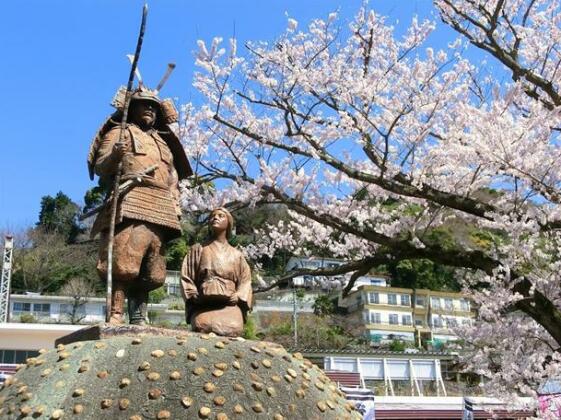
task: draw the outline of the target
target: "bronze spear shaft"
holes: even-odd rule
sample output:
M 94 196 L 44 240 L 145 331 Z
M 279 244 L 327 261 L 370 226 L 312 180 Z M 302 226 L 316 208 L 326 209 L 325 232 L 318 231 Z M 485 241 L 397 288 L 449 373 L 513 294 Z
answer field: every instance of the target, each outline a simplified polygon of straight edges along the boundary
M 106 322 L 109 322 L 111 312 L 112 288 L 113 249 L 119 192 L 119 187 L 121 179 L 122 169 L 122 159 L 120 158 L 114 181 L 113 190 L 113 196 L 111 204 L 111 216 L 109 229 L 108 246 L 107 271 L 107 284 L 106 307 Z M 126 91 L 122 118 L 120 128 L 119 143 L 123 143 L 124 139 L 124 135 L 127 125 L 128 114 L 129 106 L 132 94 L 135 73 L 137 66 L 142 46 L 146 23 L 148 7 L 145 3 L 142 13 L 142 18 L 134 58 L 132 64 Z

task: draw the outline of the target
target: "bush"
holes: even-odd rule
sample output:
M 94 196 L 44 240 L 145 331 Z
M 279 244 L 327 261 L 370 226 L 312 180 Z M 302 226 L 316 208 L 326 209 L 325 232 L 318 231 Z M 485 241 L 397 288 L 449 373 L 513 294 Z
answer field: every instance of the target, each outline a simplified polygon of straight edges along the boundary
M 406 347 L 406 343 L 404 341 L 400 340 L 392 340 L 392 341 L 389 346 L 389 348 L 391 351 L 402 352 L 404 351 Z
M 279 336 L 292 335 L 293 333 L 292 323 L 288 321 L 289 322 L 282 322 L 276 325 L 270 327 L 269 332 L 273 337 L 275 336 Z
M 22 314 L 20 317 L 20 322 L 23 323 L 36 323 L 37 321 L 35 317 L 31 314 Z
M 252 316 L 248 314 L 247 321 L 244 326 L 242 337 L 246 339 L 254 340 L 258 339 L 257 334 L 257 328 L 254 320 Z
M 172 303 L 168 304 L 168 309 L 171 310 L 183 310 L 185 309 L 185 305 L 184 302 L 176 301 L 174 302 L 170 302 Z
M 169 320 L 159 320 L 161 321 L 156 321 L 151 324 L 151 325 L 162 328 L 170 329 L 174 328 L 174 327 L 173 323 Z
M 160 287 L 160 288 L 154 290 L 149 293 L 149 297 L 148 302 L 150 303 L 154 303 L 156 304 L 161 302 L 167 296 L 166 291 L 164 287 Z

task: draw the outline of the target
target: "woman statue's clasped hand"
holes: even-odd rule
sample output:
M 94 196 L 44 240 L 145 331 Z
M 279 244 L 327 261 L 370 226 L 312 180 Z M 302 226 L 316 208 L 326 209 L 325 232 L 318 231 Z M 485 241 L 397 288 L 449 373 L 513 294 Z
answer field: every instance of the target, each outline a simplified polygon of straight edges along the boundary
M 212 332 L 224 336 L 238 336 L 242 334 L 245 318 L 252 305 L 251 271 L 242 253 L 228 243 L 234 224 L 233 218 L 229 211 L 224 208 L 217 208 L 212 211 L 209 217 L 209 228 L 212 238 L 204 244 L 195 244 L 184 259 L 181 272 L 182 293 L 186 303 L 186 321 L 191 324 L 194 331 L 203 332 Z

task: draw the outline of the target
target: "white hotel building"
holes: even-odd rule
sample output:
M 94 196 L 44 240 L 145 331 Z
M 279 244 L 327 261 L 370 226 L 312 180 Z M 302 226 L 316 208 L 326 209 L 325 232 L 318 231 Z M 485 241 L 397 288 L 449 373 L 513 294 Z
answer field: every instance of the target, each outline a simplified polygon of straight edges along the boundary
M 361 319 L 364 332 L 374 344 L 395 339 L 414 342 L 418 345 L 428 342 L 437 344 L 456 339 L 453 329 L 458 326 L 471 324 L 475 316 L 470 303 L 461 293 L 434 291 L 423 289 L 412 289 L 367 285 L 361 285 L 344 299 L 340 299 L 340 306 L 346 307 L 349 314 Z

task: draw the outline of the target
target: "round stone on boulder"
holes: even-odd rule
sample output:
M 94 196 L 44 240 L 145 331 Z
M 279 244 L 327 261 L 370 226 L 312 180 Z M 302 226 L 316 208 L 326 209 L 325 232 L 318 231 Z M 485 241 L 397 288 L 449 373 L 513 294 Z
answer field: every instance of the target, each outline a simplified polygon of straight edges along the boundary
M 31 363 L 27 363 L 0 388 L 0 419 L 38 418 L 129 419 L 228 418 L 233 419 L 360 419 L 361 417 L 346 400 L 344 396 L 319 368 L 313 366 L 299 355 L 293 356 L 282 347 L 273 343 L 212 336 L 182 331 L 160 330 L 153 328 L 129 328 L 122 332 L 101 334 L 97 339 L 75 341 L 41 354 Z M 269 355 L 264 364 L 263 352 Z M 86 363 L 91 369 L 82 369 Z M 61 369 L 63 363 L 69 367 Z

